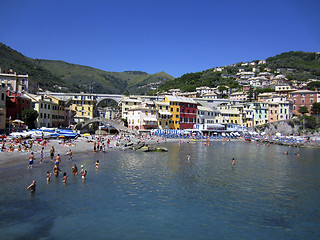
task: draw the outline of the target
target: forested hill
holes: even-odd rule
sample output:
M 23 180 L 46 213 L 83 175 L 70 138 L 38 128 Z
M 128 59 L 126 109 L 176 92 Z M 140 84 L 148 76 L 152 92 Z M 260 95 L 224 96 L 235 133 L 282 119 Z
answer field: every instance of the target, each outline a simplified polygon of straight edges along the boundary
M 1 43 L 0 44 L 0 68 L 3 70 L 7 70 L 11 69 L 19 74 L 29 74 L 30 78 L 38 82 L 40 87 L 44 90 L 82 92 L 107 93 L 113 93 L 122 94 L 129 90 L 130 93 L 143 94 L 150 92 L 152 88 L 163 83 L 168 80 L 172 80 L 174 78 L 167 73 L 163 72 L 152 74 L 139 71 L 110 72 L 82 65 L 68 63 L 63 61 L 49 60 L 33 59 L 26 57 L 20 53 Z
M 254 60 L 250 63 L 255 63 L 254 67 L 260 71 L 256 73 L 267 71 L 275 75 L 285 75 L 290 80 L 305 81 L 309 79 L 316 79 L 320 80 L 320 55 L 317 53 L 299 51 L 295 52 L 291 51 L 274 56 L 266 59 L 266 63 L 259 63 L 259 60 Z M 163 91 L 170 89 L 180 88 L 183 92 L 195 91 L 196 87 L 204 86 L 213 87 L 224 85 L 233 88 L 238 88 L 240 84 L 235 80 L 240 68 L 244 71 L 252 71 L 253 66 L 242 62 L 231 65 L 209 69 L 201 72 L 191 73 L 187 73 L 180 77 L 170 81 L 165 82 L 159 89 Z

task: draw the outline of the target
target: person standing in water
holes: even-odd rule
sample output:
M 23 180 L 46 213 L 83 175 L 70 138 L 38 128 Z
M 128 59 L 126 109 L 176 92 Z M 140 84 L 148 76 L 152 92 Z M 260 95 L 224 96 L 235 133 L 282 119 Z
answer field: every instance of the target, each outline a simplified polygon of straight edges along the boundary
M 63 183 L 67 183 L 66 182 L 68 178 L 66 174 L 66 172 L 64 172 L 63 175 Z
M 99 168 L 99 160 L 97 160 L 95 166 L 97 171 Z
M 190 161 L 191 159 L 191 157 L 189 153 L 187 156 L 187 160 Z
M 40 151 L 40 164 L 42 164 L 44 151 L 44 147 L 42 147 Z
M 34 160 L 34 154 L 32 151 L 31 154 L 29 156 L 29 164 L 28 168 L 33 168 Z
M 27 190 L 31 190 L 29 191 L 33 193 L 34 191 L 35 193 L 36 187 L 36 182 L 37 181 L 33 180 L 32 184 L 27 187 Z
M 68 152 L 69 158 L 69 160 L 72 160 L 72 150 L 70 148 Z
M 59 168 L 58 164 L 55 164 L 54 169 L 53 167 L 53 172 L 56 177 L 58 177 L 59 173 L 60 172 L 61 172 L 60 168 Z
M 78 169 L 75 163 L 72 168 L 72 174 L 74 175 L 78 175 Z
M 235 159 L 233 157 L 232 162 L 232 166 L 236 165 L 235 164 Z
M 52 162 L 54 157 L 54 153 L 55 151 L 53 145 L 52 148 L 50 150 L 50 156 Z
M 87 173 L 87 170 L 85 169 L 81 169 L 81 171 L 80 172 L 82 176 L 82 180 L 86 180 L 85 179 Z
M 49 183 L 50 182 L 51 174 L 49 170 L 48 169 L 46 175 L 47 179 L 47 183 Z

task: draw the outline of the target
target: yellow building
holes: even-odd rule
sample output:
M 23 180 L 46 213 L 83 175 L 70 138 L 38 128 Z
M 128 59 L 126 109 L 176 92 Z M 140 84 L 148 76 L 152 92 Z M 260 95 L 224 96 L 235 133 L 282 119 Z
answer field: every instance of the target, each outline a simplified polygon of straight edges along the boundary
M 76 114 L 74 117 L 75 122 L 77 123 L 90 119 L 94 118 L 96 115 L 96 100 L 94 96 L 90 94 L 82 93 L 78 94 L 75 94 L 72 98 L 72 102 L 70 106 L 71 110 L 76 112 Z
M 159 102 L 155 101 L 155 104 L 157 108 L 158 112 L 158 118 L 157 116 L 158 122 L 158 128 L 161 129 L 169 129 L 169 122 L 172 115 L 169 110 L 170 105 L 169 104 L 168 102 Z
M 172 115 L 169 120 L 169 129 L 180 129 L 180 103 L 179 105 L 180 100 L 174 96 L 166 95 L 164 100 L 162 101 L 169 103 L 169 111 Z
M 55 103 L 55 105 L 53 105 L 52 114 L 52 126 L 57 127 L 67 127 L 66 115 L 65 106 L 65 101 L 56 97 L 51 95 L 47 95 L 47 97 L 51 99 L 51 101 Z

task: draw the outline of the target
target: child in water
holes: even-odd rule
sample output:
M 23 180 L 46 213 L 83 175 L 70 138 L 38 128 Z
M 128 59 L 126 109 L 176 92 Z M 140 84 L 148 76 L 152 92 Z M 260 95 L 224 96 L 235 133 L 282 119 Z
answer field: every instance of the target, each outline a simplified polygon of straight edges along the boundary
M 97 171 L 99 168 L 99 160 L 97 160 L 95 166 Z
M 50 182 L 51 174 L 49 170 L 48 169 L 46 174 L 47 180 L 47 182 Z
M 67 183 L 66 182 L 68 178 L 66 174 L 66 172 L 64 172 L 63 175 L 63 183 Z

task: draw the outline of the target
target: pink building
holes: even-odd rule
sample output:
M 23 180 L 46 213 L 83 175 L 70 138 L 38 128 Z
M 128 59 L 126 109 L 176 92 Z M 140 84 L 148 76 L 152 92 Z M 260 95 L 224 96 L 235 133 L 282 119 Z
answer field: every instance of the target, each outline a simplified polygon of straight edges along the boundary
M 317 92 L 308 90 L 298 90 L 289 93 L 289 101 L 290 99 L 293 103 L 293 114 L 300 115 L 299 111 L 300 107 L 305 106 L 308 108 L 310 115 L 311 106 L 312 108 L 313 103 L 317 102 Z
M 157 115 L 157 109 L 155 108 L 141 106 L 137 106 L 132 108 L 128 109 L 127 119 L 128 123 L 128 128 L 134 130 L 145 130 L 154 129 L 158 128 Z

